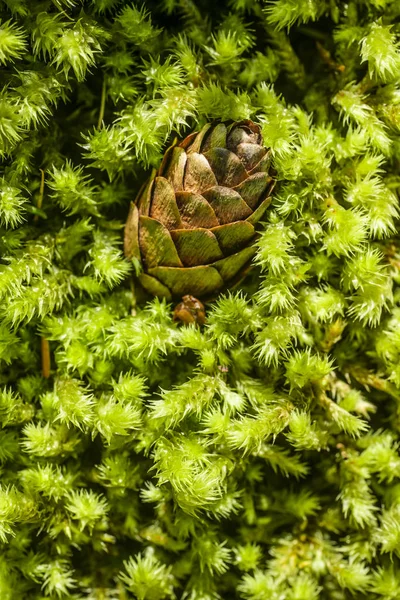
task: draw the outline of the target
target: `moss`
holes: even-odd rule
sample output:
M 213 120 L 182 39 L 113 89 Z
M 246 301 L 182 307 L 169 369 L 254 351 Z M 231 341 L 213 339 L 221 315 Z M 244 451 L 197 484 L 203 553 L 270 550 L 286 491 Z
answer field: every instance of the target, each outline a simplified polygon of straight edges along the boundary
M 270 600 L 396 600 L 400 595 L 400 367 L 400 250 L 398 212 L 400 144 L 398 121 L 400 102 L 399 2 L 389 0 L 273 0 L 233 0 L 217 3 L 206 0 L 147 0 L 143 5 L 116 0 L 4 0 L 0 8 L 0 159 L 0 463 L 0 597 L 5 600 L 41 600 L 45 598 L 160 600 L 164 598 Z M 185 327 L 173 320 L 174 305 L 139 295 L 133 280 L 139 266 L 126 260 L 122 252 L 123 228 L 131 202 L 170 144 L 212 120 L 245 119 L 257 121 L 272 152 L 278 183 L 257 244 L 254 267 L 239 287 L 206 303 L 207 324 Z

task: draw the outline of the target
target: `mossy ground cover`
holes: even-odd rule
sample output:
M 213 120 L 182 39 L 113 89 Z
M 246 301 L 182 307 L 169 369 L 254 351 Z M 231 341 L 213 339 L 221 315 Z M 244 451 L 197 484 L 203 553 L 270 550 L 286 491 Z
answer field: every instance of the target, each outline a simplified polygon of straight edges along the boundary
M 0 7 L 0 150 L 1 160 L 0 197 L 0 464 L 0 600 L 86 599 L 289 600 L 397 600 L 400 596 L 400 363 L 400 252 L 398 198 L 400 183 L 400 3 L 396 0 L 226 0 L 147 0 L 143 4 L 114 0 L 2 0 Z M 271 149 L 278 184 L 260 230 L 253 270 L 237 289 L 220 294 L 206 305 L 208 323 L 201 327 L 186 327 L 173 320 L 173 304 L 139 295 L 133 278 L 140 265 L 125 259 L 121 246 L 129 205 L 170 144 L 211 121 L 238 121 L 250 118 L 261 126 L 265 145 Z

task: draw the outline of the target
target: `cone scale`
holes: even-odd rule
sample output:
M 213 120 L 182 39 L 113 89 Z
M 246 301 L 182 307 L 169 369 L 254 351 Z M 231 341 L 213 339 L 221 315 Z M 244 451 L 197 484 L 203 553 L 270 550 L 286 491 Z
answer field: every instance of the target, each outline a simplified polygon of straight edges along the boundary
M 147 183 L 131 206 L 125 229 L 124 247 L 126 258 L 139 260 L 143 270 L 139 277 L 140 284 L 149 293 L 169 300 L 187 295 L 206 299 L 236 282 L 248 267 L 255 253 L 256 224 L 263 216 L 270 202 L 274 181 L 271 172 L 271 151 L 264 146 L 259 126 L 249 120 L 231 124 L 207 124 L 200 132 L 191 134 L 180 143 L 168 149 L 157 173 Z

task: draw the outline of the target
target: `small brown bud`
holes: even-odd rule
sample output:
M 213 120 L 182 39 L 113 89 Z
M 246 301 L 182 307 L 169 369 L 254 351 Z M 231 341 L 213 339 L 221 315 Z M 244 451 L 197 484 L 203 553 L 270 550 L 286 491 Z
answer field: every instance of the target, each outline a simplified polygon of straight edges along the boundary
M 205 324 L 206 318 L 204 305 L 195 297 L 191 295 L 185 295 L 182 299 L 183 301 L 176 306 L 174 312 L 174 321 L 180 321 L 186 325 L 194 323 L 200 326 Z

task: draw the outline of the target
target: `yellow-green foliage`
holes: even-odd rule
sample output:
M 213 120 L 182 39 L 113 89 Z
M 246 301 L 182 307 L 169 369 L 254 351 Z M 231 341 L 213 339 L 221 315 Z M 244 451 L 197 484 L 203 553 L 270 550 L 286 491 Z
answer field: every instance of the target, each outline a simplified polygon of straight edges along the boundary
M 0 592 L 0 600 L 128 600 L 226 600 L 399 600 L 400 594 L 400 252 L 398 195 L 400 187 L 400 6 L 399 0 L 143 0 L 2 0 L 0 7 Z M 227 292 L 207 304 L 207 323 L 203 328 L 183 327 L 173 321 L 173 305 L 139 296 L 131 279 L 138 266 L 124 259 L 121 241 L 129 204 L 170 143 L 214 119 L 237 120 L 249 118 L 261 125 L 265 142 L 272 150 L 278 184 L 259 237 L 254 268 L 238 289 Z

